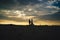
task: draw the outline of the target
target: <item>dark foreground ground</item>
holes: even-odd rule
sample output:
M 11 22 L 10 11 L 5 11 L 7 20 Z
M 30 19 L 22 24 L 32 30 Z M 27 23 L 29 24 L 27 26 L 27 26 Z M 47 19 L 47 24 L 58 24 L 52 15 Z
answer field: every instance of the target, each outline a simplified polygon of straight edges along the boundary
M 0 40 L 60 40 L 60 26 L 46 26 L 48 25 L 42 26 L 27 26 L 29 25 L 24 26 L 20 25 L 21 26 L 13 25 L 0 25 Z

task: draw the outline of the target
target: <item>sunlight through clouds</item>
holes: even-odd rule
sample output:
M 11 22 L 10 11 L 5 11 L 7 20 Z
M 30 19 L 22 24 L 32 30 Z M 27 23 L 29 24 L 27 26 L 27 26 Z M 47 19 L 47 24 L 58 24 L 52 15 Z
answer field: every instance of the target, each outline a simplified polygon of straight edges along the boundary
M 0 0 L 0 21 L 2 19 L 3 20 L 7 20 L 21 22 L 27 22 L 29 18 L 30 19 L 34 19 L 32 20 L 40 22 L 41 21 L 43 23 L 45 22 L 40 20 L 42 20 L 44 19 L 45 21 L 46 19 L 50 21 L 49 23 L 52 23 L 52 20 L 56 21 L 54 20 L 59 21 L 56 19 L 59 19 L 60 20 L 58 17 L 60 17 L 60 13 L 59 15 L 60 11 L 59 13 L 60 9 L 59 6 L 60 8 L 59 4 L 59 0 L 8 0 L 10 1 L 6 0 L 8 1 L 3 1 L 5 2 L 4 4 L 2 0 L 1 2 Z M 58 5 L 57 6 L 57 4 L 58 4 Z M 54 7 L 54 5 L 55 5 L 55 6 Z M 47 23 L 48 23 L 48 22 L 47 21 Z M 54 23 L 54 22 L 53 21 L 53 23 Z M 57 21 L 57 23 L 58 23 L 58 22 Z M 39 24 L 40 24 L 40 23 L 39 22 Z

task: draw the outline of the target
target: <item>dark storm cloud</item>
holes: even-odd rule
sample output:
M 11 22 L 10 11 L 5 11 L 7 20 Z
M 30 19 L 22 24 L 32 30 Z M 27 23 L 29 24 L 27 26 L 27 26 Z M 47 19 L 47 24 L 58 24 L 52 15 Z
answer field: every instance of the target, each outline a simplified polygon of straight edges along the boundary
M 60 1 L 57 1 L 52 4 L 52 5 L 60 8 Z
M 22 5 L 27 5 L 31 3 L 34 4 L 39 3 L 39 1 L 37 0 L 0 0 L 0 9 L 11 9 L 9 8 L 18 4 L 21 6 Z
M 13 8 L 17 5 L 19 7 L 23 6 L 21 5 L 25 6 L 30 4 L 33 5 L 38 4 L 42 4 L 40 3 L 44 4 L 44 2 L 46 3 L 51 0 L 0 0 L 0 9 L 12 9 L 13 6 Z M 55 4 L 56 3 L 52 4 L 55 5 Z
M 56 13 L 48 15 L 40 16 L 41 19 L 48 20 L 56 20 L 56 21 L 60 20 L 60 12 L 56 12 Z
M 30 3 L 34 3 L 32 4 L 36 3 L 40 3 L 39 2 L 38 0 L 19 0 L 17 1 L 21 4 L 25 4 L 26 5 Z
M 26 5 L 30 3 L 40 3 L 40 1 L 36 0 L 0 0 L 0 4 L 5 4 L 5 5 L 9 4 L 13 4 L 19 2 L 21 4 L 25 4 Z
M 0 0 L 0 9 L 7 9 L 13 5 L 14 4 L 16 3 L 12 0 Z
M 46 2 L 49 0 L 17 0 L 20 4 L 24 4 L 27 5 L 31 3 L 32 4 L 34 4 Z
M 15 7 L 16 5 L 21 7 L 23 4 L 25 6 L 30 4 L 33 5 L 42 3 L 43 5 L 43 3 L 49 1 L 47 0 L 0 0 L 0 9 L 13 9 L 10 7 Z

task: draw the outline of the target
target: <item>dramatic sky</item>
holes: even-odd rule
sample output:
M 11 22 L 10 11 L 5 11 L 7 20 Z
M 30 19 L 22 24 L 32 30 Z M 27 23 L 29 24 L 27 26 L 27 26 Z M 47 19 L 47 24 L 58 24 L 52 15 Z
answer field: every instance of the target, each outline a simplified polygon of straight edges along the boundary
M 0 0 L 0 24 L 10 24 L 23 25 L 27 25 L 28 23 L 28 19 L 32 19 L 31 18 L 34 20 L 34 24 L 39 25 L 60 25 L 60 0 Z

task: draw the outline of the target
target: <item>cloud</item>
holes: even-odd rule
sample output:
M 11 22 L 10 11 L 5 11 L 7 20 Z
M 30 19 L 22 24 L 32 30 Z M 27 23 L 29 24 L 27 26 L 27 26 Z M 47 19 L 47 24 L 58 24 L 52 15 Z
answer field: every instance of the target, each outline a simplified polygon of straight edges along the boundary
M 57 1 L 52 4 L 52 5 L 60 8 L 60 1 L 59 0 Z
M 36 4 L 40 2 L 37 0 L 0 0 L 0 9 L 12 9 L 14 7 L 19 7 L 17 6 L 21 7 L 19 6 L 25 6 L 31 4 Z
M 29 18 L 33 18 L 37 17 L 40 18 L 39 16 L 43 15 L 41 16 L 46 15 L 54 14 L 56 12 L 60 10 L 59 8 L 53 5 L 52 4 L 57 1 L 44 0 L 0 0 L 0 12 L 1 10 L 0 15 L 1 15 L 0 19 L 12 20 L 19 21 L 24 21 Z M 53 15 L 53 16 L 54 16 L 55 15 Z M 53 18 L 53 17 L 52 16 L 52 18 Z M 36 18 L 36 19 L 37 19 L 38 18 Z M 57 18 L 57 20 L 58 20 L 58 19 Z
M 31 5 L 40 4 L 44 4 L 48 2 L 48 0 L 0 0 L 0 9 L 9 9 L 16 8 L 17 6 L 18 10 L 20 7 L 24 6 L 24 7 L 31 4 Z M 19 7 L 19 8 L 18 8 L 18 7 Z
M 0 20 L 3 20 L 1 19 L 5 20 L 9 20 L 21 22 L 27 21 L 29 18 L 34 18 L 34 16 L 29 16 L 27 15 L 26 17 L 23 11 L 15 10 L 0 10 Z
M 14 0 L 0 0 L 0 9 L 8 9 L 15 4 Z
M 0 13 L 0 19 L 5 19 L 8 18 L 4 15 Z
M 48 20 L 60 21 L 60 17 L 59 19 L 60 15 L 60 12 L 56 12 L 56 13 L 48 15 L 40 16 L 41 19 Z

